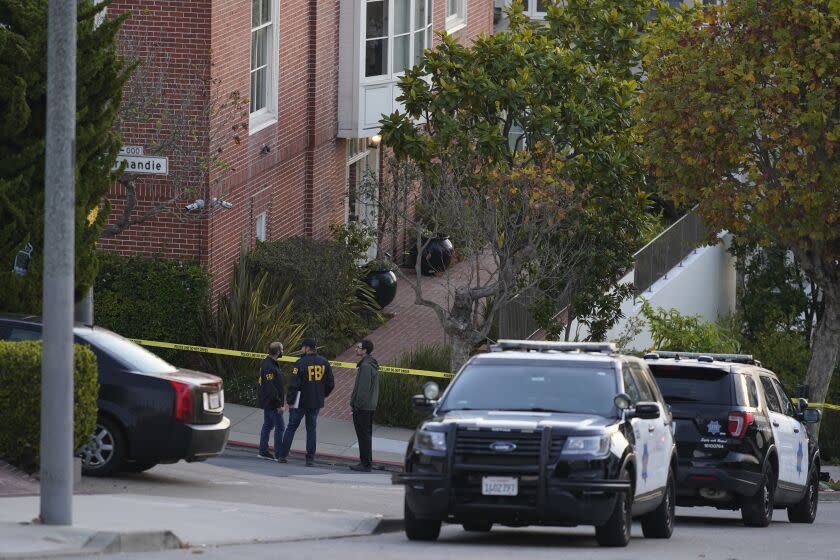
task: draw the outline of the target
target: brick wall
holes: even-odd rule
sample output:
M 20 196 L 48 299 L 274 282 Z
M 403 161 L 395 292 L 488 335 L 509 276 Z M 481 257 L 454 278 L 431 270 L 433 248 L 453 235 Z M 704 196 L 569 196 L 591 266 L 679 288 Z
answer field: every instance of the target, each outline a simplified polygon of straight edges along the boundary
M 138 51 L 150 60 L 162 82 L 161 92 L 164 103 L 142 122 L 125 122 L 121 128 L 125 144 L 149 146 L 156 134 L 157 119 L 185 108 L 199 127 L 195 139 L 184 139 L 176 153 L 167 152 L 173 174 L 168 178 L 140 178 L 138 213 L 171 196 L 178 186 L 190 188 L 189 198 L 170 210 L 101 244 L 103 248 L 126 254 L 156 254 L 170 257 L 200 259 L 212 273 L 214 296 L 226 291 L 232 266 L 238 257 L 241 243 L 253 245 L 256 215 L 266 212 L 268 240 L 297 235 L 328 236 L 330 224 L 344 222 L 345 142 L 336 138 L 337 125 L 338 39 L 339 0 L 279 0 L 279 53 L 277 122 L 253 134 L 231 132 L 229 116 L 217 115 L 208 121 L 195 114 L 196 98 L 209 107 L 227 100 L 231 94 L 249 96 L 251 0 L 144 1 L 140 0 L 115 0 L 108 13 L 133 12 L 120 37 L 124 50 Z M 458 35 L 466 42 L 481 32 L 492 32 L 492 1 L 468 0 L 467 25 Z M 209 199 L 220 196 L 234 205 L 231 209 L 214 211 L 208 219 L 196 220 L 183 210 L 186 203 L 196 198 Z M 213 168 L 207 173 L 190 172 L 201 155 L 218 151 L 229 167 L 224 170 Z M 434 29 L 444 28 L 445 0 L 434 0 Z M 117 185 L 110 195 L 115 215 L 124 207 L 124 193 Z

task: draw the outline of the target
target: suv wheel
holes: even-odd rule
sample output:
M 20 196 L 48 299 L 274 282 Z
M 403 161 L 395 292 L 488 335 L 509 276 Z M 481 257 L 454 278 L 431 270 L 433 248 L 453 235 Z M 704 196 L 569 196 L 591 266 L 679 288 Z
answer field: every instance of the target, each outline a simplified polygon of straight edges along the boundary
M 597 542 L 600 546 L 619 547 L 627 546 L 630 540 L 630 534 L 632 522 L 631 512 L 633 499 L 631 486 L 630 491 L 619 493 L 617 497 L 613 512 L 607 522 L 603 525 L 595 528 Z M 624 471 L 620 480 L 627 481 L 631 480 L 628 472 Z
M 80 448 L 78 453 L 82 460 L 82 473 L 87 476 L 102 477 L 111 475 L 122 469 L 126 455 L 126 442 L 120 426 L 108 418 L 100 417 L 97 421 L 94 431 L 89 441 Z
M 404 514 L 405 532 L 408 539 L 414 541 L 435 541 L 439 536 L 441 525 L 441 520 L 425 520 L 416 518 L 409 506 L 406 499 L 404 503 Z
M 742 506 L 742 517 L 746 526 L 755 527 L 766 527 L 771 523 L 774 506 L 775 478 L 774 470 L 770 467 L 766 467 L 758 490 L 754 496 L 745 499 Z
M 653 511 L 643 516 L 641 520 L 643 533 L 646 538 L 654 538 L 665 539 L 670 538 L 673 532 L 675 513 L 675 487 L 673 471 L 669 470 L 664 496 L 659 506 Z
M 808 485 L 805 494 L 800 502 L 788 508 L 788 518 L 791 523 L 804 523 L 811 524 L 815 521 L 818 506 L 819 496 L 819 469 L 814 465 L 809 474 Z

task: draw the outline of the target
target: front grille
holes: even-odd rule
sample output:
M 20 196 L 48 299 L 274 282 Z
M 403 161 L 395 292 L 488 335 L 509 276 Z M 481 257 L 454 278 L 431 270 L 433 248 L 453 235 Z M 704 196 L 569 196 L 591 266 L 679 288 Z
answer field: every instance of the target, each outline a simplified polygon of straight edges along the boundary
M 521 465 L 538 466 L 539 462 L 542 442 L 542 430 L 502 430 L 461 428 L 456 431 L 455 446 L 455 458 L 457 463 L 472 465 L 513 466 Z M 559 459 L 566 437 L 558 435 L 552 435 L 549 450 L 549 463 Z M 510 450 L 497 450 L 492 448 L 493 444 L 513 444 L 514 448 Z

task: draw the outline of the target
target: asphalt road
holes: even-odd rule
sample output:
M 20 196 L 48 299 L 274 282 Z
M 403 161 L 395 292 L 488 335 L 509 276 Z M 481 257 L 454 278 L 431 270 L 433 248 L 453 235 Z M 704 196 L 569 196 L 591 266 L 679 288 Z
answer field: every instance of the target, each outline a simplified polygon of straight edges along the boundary
M 120 559 L 246 558 L 250 560 L 285 558 L 308 559 L 336 558 L 341 560 L 400 559 L 468 560 L 557 558 L 613 560 L 620 559 L 705 560 L 798 559 L 817 560 L 840 559 L 840 502 L 821 503 L 817 521 L 813 526 L 788 524 L 785 510 L 776 510 L 774 523 L 767 530 L 743 527 L 738 513 L 702 508 L 679 508 L 674 536 L 668 541 L 643 539 L 638 523 L 634 526 L 632 543 L 625 549 L 604 549 L 597 547 L 592 527 L 566 528 L 494 528 L 490 534 L 465 533 L 459 526 L 446 526 L 437 543 L 413 543 L 406 540 L 402 532 L 362 537 L 189 549 L 146 554 L 116 555 Z M 384 473 L 356 474 L 341 466 L 321 464 L 311 469 L 296 461 L 283 465 L 258 459 L 253 451 L 231 448 L 222 456 L 206 463 L 161 465 L 145 473 L 104 480 L 84 479 L 81 491 L 103 493 L 123 492 L 295 507 L 316 511 L 342 510 L 380 513 L 389 516 L 402 516 L 402 488 L 390 486 L 390 476 Z

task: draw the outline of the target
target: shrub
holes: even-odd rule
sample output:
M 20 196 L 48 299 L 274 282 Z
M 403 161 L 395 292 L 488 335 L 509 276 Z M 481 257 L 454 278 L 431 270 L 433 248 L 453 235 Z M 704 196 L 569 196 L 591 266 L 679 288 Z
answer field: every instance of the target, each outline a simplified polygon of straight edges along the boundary
M 199 264 L 172 260 L 126 257 L 100 252 L 100 270 L 95 283 L 94 312 L 95 323 L 127 337 L 195 345 L 200 338 L 197 318 L 206 312 L 209 299 L 210 276 Z M 169 362 L 185 366 L 195 362 L 195 354 L 160 348 L 148 348 Z
M 653 341 L 653 348 L 661 350 L 676 350 L 688 352 L 732 353 L 739 351 L 738 334 L 732 332 L 729 326 L 703 321 L 700 316 L 684 316 L 675 309 L 667 310 L 660 308 L 654 310 L 648 302 L 644 302 L 641 312 L 648 324 Z
M 380 377 L 380 387 L 379 400 L 374 419 L 380 425 L 414 428 L 425 418 L 426 413 L 414 411 L 411 402 L 411 397 L 422 392 L 422 386 L 429 381 L 434 381 L 440 384 L 442 392 L 448 384 L 449 380 L 437 378 L 431 378 L 409 375 L 382 373 Z M 447 346 L 435 345 L 421 345 L 401 357 L 398 363 L 399 367 L 434 371 L 449 372 L 451 348 Z
M 0 424 L 0 457 L 30 472 L 37 470 L 39 461 L 42 345 L 40 341 L 0 342 L 0 404 L 3 420 Z M 92 351 L 84 345 L 74 345 L 74 450 L 78 448 L 89 439 L 94 429 L 98 411 L 97 402 L 99 387 L 96 359 Z
M 335 229 L 333 239 L 322 240 L 305 237 L 295 237 L 271 242 L 259 243 L 250 261 L 255 272 L 268 274 L 271 283 L 277 290 L 291 285 L 295 320 L 306 325 L 306 336 L 315 336 L 325 355 L 332 357 L 345 350 L 355 340 L 383 321 L 371 289 L 365 282 L 366 271 L 356 265 L 363 255 L 362 244 L 354 229 Z
M 267 274 L 256 271 L 249 263 L 249 256 L 243 247 L 240 256 L 240 262 L 234 266 L 229 293 L 219 298 L 216 312 L 207 311 L 200 321 L 201 339 L 206 346 L 258 352 L 267 351 L 270 343 L 274 341 L 282 342 L 287 353 L 296 349 L 303 334 L 304 327 L 294 321 L 291 287 L 279 290 L 269 282 Z M 252 406 L 256 405 L 256 384 L 260 360 L 209 354 L 202 354 L 209 370 L 225 379 L 225 396 L 232 402 Z

